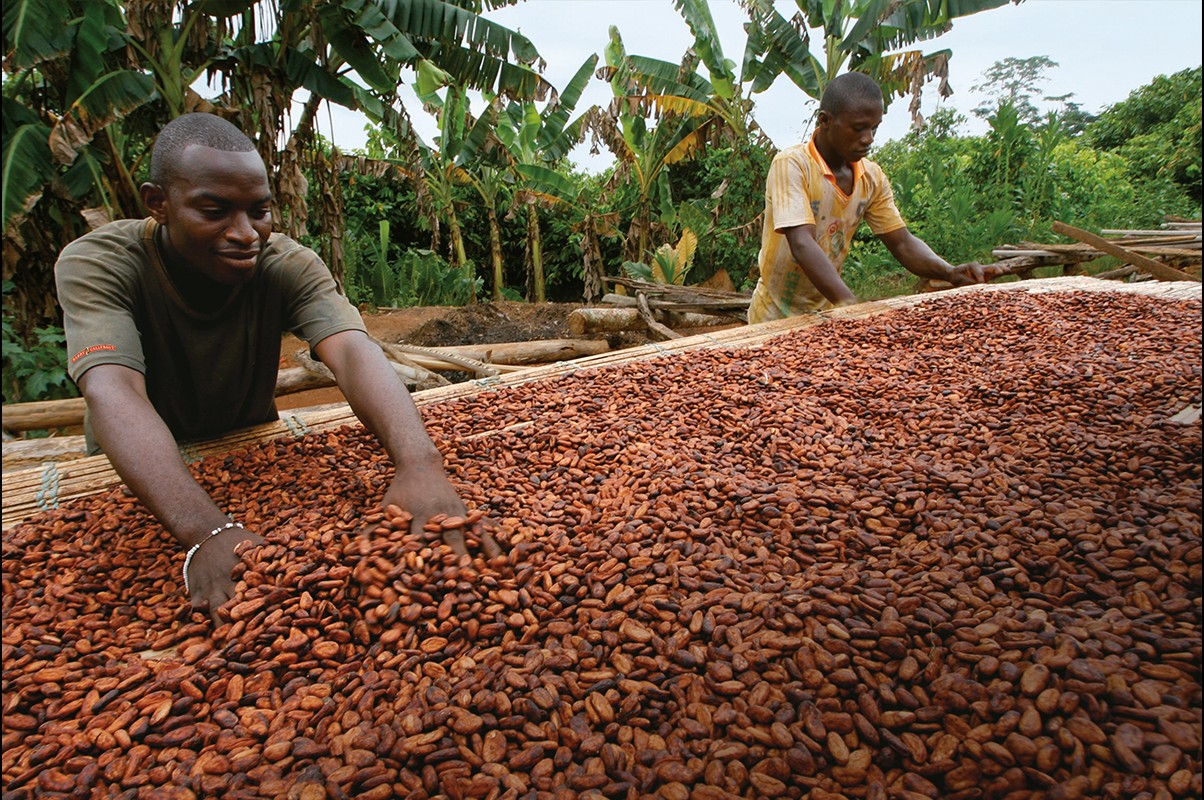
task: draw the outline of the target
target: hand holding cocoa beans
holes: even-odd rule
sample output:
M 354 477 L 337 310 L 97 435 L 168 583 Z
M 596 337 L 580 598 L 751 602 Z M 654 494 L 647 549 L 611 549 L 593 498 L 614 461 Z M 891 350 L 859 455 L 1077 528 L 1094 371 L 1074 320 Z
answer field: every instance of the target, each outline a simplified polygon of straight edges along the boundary
M 404 475 L 399 471 L 386 492 L 383 503 L 390 517 L 398 517 L 403 509 L 410 518 L 410 532 L 417 536 L 431 523 L 438 527 L 434 532 L 441 533 L 442 540 L 459 556 L 468 555 L 468 549 L 465 542 L 465 527 L 479 525 L 478 536 L 486 556 L 492 558 L 501 554 L 502 550 L 493 536 L 485 528 L 492 524 L 485 522 L 481 513 L 471 515 L 442 470 L 408 470 Z
M 188 565 L 188 585 L 191 605 L 193 609 L 209 614 L 215 625 L 219 624 L 218 609 L 235 595 L 235 581 L 232 575 L 233 569 L 241 560 L 234 550 L 240 542 L 249 541 L 256 545 L 265 542 L 262 537 L 240 526 L 236 526 L 223 531 L 204 543 L 195 553 Z

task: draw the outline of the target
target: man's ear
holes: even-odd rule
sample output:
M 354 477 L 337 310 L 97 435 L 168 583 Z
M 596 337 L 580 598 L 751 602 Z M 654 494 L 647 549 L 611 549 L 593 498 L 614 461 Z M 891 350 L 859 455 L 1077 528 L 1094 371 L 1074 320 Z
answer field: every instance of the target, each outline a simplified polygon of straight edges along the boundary
M 147 181 L 140 186 L 140 192 L 142 203 L 151 217 L 161 224 L 165 224 L 167 220 L 167 214 L 166 210 L 167 198 L 166 193 L 163 188 L 156 184 Z
M 832 118 L 831 114 L 826 110 L 818 110 L 816 118 L 816 123 L 817 127 L 826 126 L 831 122 Z

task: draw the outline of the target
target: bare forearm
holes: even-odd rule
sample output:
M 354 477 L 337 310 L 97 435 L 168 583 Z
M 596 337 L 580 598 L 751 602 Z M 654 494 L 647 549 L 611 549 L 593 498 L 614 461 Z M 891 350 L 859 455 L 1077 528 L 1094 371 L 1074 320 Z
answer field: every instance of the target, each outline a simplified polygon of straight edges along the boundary
M 94 396 L 88 398 L 92 428 L 97 441 L 122 479 L 172 535 L 185 546 L 190 546 L 204 539 L 207 533 L 225 521 L 226 517 L 195 480 L 183 462 L 176 443 L 168 428 L 148 401 L 140 396 Z
M 844 282 L 839 272 L 815 240 L 812 232 L 800 228 L 787 231 L 787 240 L 793 257 L 816 289 L 833 305 L 845 305 L 856 302 L 856 297 Z
M 947 280 L 952 269 L 951 265 L 939 256 L 921 239 L 909 233 L 898 237 L 894 242 L 887 241 L 888 248 L 903 267 L 920 277 L 935 280 Z
M 365 344 L 347 350 L 346 363 L 339 371 L 339 386 L 353 411 L 363 424 L 378 437 L 399 472 L 413 466 L 428 466 L 433 463 L 441 465 L 441 457 L 426 431 L 421 416 L 410 395 L 379 349 L 365 339 Z

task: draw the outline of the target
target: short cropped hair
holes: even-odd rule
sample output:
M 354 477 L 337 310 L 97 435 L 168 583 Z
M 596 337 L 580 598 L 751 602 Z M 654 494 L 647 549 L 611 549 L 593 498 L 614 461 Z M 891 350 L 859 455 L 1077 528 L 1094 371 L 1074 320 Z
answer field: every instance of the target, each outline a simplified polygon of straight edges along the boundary
M 229 121 L 210 113 L 188 113 L 175 118 L 162 128 L 155 140 L 152 150 L 149 177 L 151 182 L 162 187 L 167 185 L 174 176 L 175 167 L 185 149 L 194 144 L 227 152 L 244 152 L 256 149 L 249 137 Z
M 834 78 L 825 89 L 820 102 L 820 110 L 825 111 L 832 116 L 837 116 L 853 106 L 867 102 L 884 103 L 883 94 L 877 83 L 868 75 L 858 72 L 848 72 Z

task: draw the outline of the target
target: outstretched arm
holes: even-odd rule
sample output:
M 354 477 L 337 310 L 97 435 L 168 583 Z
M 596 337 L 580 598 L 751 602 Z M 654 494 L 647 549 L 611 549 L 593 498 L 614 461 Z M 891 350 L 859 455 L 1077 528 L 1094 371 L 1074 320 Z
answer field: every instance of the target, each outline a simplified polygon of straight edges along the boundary
M 397 505 L 413 515 L 412 530 L 418 532 L 431 516 L 442 513 L 452 516 L 464 516 L 467 509 L 447 476 L 441 455 L 427 433 L 422 419 L 409 393 L 378 347 L 361 331 L 348 330 L 322 339 L 314 348 L 320 359 L 334 373 L 339 387 L 355 414 L 367 428 L 378 437 L 394 464 L 395 473 L 382 503 Z M 463 554 L 466 550 L 462 532 L 449 532 L 447 542 L 456 552 Z M 487 555 L 497 555 L 497 547 L 490 536 L 483 539 Z
M 921 277 L 933 280 L 946 281 L 956 286 L 986 283 L 1003 273 L 994 267 L 984 267 L 976 262 L 971 262 L 954 267 L 940 257 L 924 242 L 904 227 L 883 235 L 879 237 L 898 261 L 909 271 Z
M 233 552 L 235 545 L 244 540 L 263 541 L 260 537 L 238 526 L 225 529 L 213 537 L 208 535 L 230 521 L 195 480 L 182 460 L 174 437 L 148 399 L 143 374 L 121 365 L 103 364 L 91 368 L 80 377 L 79 384 L 88 406 L 93 434 L 120 477 L 182 546 L 189 549 L 201 543 L 188 564 L 187 580 L 192 607 L 214 614 L 217 608 L 233 595 L 232 569 L 239 559 Z
M 857 299 L 844 282 L 835 266 L 820 247 L 815 238 L 815 227 L 812 223 L 785 229 L 784 233 L 794 259 L 801 267 L 812 283 L 827 300 L 835 306 L 841 306 L 856 303 Z

